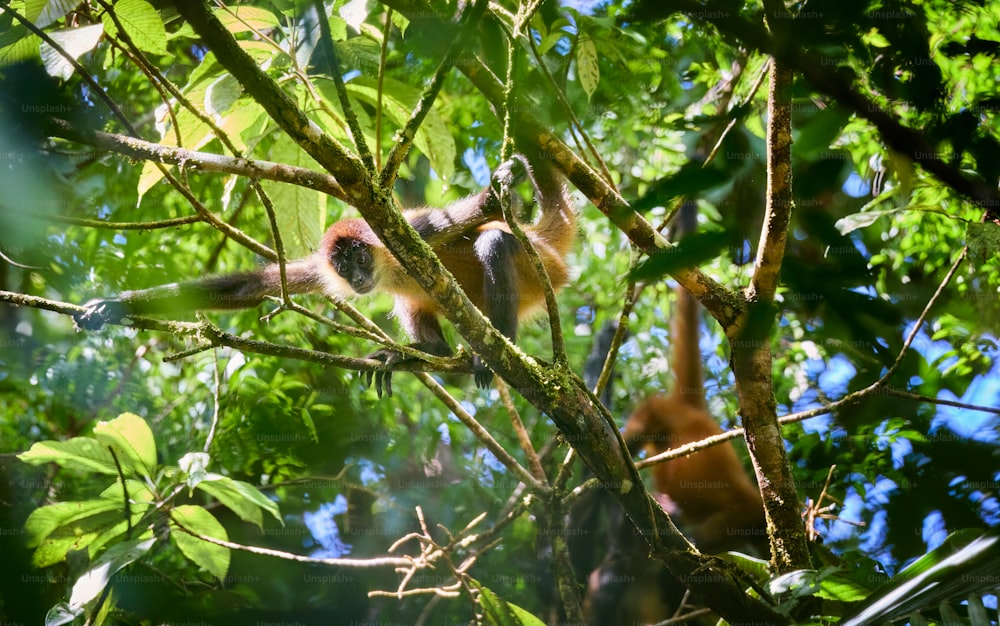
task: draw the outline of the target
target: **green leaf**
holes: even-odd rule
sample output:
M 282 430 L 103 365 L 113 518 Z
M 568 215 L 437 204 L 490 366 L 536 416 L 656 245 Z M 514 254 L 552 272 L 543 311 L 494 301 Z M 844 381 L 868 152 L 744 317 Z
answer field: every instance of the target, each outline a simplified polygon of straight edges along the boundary
M 543 622 L 526 610 L 503 599 L 477 581 L 473 580 L 471 585 L 481 591 L 478 600 L 483 610 L 484 622 L 496 626 L 545 626 Z
M 118 459 L 126 475 L 131 475 L 130 469 L 145 476 L 151 476 L 156 466 L 156 448 L 155 441 L 152 431 L 142 418 L 132 413 L 124 413 L 110 421 L 99 422 L 94 429 L 94 435 L 97 440 L 106 445 L 114 448 L 118 454 Z
M 99 499 L 76 502 L 59 502 L 36 509 L 24 524 L 28 536 L 26 542 L 30 546 L 37 546 L 32 562 L 41 567 L 51 565 L 63 561 L 68 551 L 86 549 L 93 556 L 98 549 L 126 532 L 131 524 L 137 524 L 154 503 L 154 495 L 142 482 L 129 479 L 126 483 L 128 490 L 130 520 L 126 520 L 122 488 L 120 483 L 113 484 L 104 490 Z
M 108 448 L 96 440 L 88 437 L 77 437 L 63 442 L 57 441 L 44 441 L 35 443 L 28 451 L 17 455 L 20 460 L 31 465 L 39 465 L 52 462 L 67 469 L 85 472 L 95 472 L 117 476 L 118 472 L 112 456 Z
M 145 52 L 158 55 L 166 53 L 166 31 L 161 17 L 154 7 L 145 0 L 120 0 L 114 4 L 114 11 L 124 31 L 136 46 Z M 105 13 L 102 17 L 102 21 L 109 36 L 114 37 L 118 36 L 118 28 L 110 14 Z
M 68 80 L 76 70 L 71 62 L 63 53 L 67 53 L 74 60 L 95 48 L 103 34 L 105 28 L 100 24 L 85 26 L 52 32 L 48 33 L 52 40 L 62 48 L 62 53 L 43 41 L 40 48 L 40 54 L 46 70 L 49 75 Z
M 128 491 L 129 505 L 131 509 L 153 506 L 156 497 L 146 484 L 138 480 L 130 479 L 126 481 L 126 486 Z M 123 503 L 123 490 L 120 482 L 116 482 L 105 489 L 99 497 L 121 504 Z
M 243 97 L 236 102 L 218 125 L 227 134 L 237 148 L 242 151 L 247 149 L 248 143 L 257 141 L 270 120 L 263 108 L 257 103 L 248 97 Z
M 855 230 L 867 227 L 875 223 L 881 217 L 901 212 L 905 209 L 893 209 L 891 210 L 862 212 L 849 215 L 837 220 L 835 226 L 843 236 Z
M 139 559 L 148 552 L 155 542 L 155 538 L 150 538 L 127 541 L 108 548 L 76 582 L 73 587 L 69 604 L 70 611 L 81 608 L 96 598 L 107 585 L 113 575 L 124 567 Z
M 636 211 L 643 212 L 657 206 L 667 206 L 672 199 L 689 196 L 695 196 L 728 182 L 729 178 L 727 173 L 711 167 L 706 168 L 695 162 L 688 162 L 676 173 L 659 179 L 653 182 L 644 195 L 633 203 L 633 207 Z
M 64 561 L 70 551 L 88 550 L 88 555 L 93 556 L 99 548 L 126 532 L 127 525 L 119 505 L 118 509 L 108 511 L 89 516 L 59 527 L 47 537 L 36 549 L 31 563 L 37 567 L 46 567 Z
M 590 37 L 581 34 L 577 41 L 576 52 L 576 58 L 577 76 L 584 91 L 587 95 L 589 99 L 596 90 L 600 78 L 600 74 L 598 58 L 596 46 Z
M 0 33 L 0 64 L 7 65 L 38 58 L 41 40 L 20 24 L 15 24 Z
M 261 8 L 246 6 L 236 6 L 224 10 L 220 8 L 214 12 L 216 17 L 222 22 L 223 26 L 233 34 L 251 31 L 267 31 L 278 27 L 280 23 L 277 17 L 273 12 Z
M 562 39 L 567 35 L 563 32 L 554 30 L 543 37 L 539 45 L 539 53 L 544 55 L 546 53 L 552 48 Z
M 200 506 L 185 505 L 174 508 L 171 514 L 171 538 L 184 555 L 200 567 L 219 579 L 224 578 L 229 566 L 230 554 L 228 549 L 202 540 L 185 532 L 181 527 L 198 534 L 217 539 L 228 541 L 228 536 L 224 528 L 213 515 Z
M 315 190 L 301 186 L 269 181 L 261 181 L 263 187 L 271 198 L 276 210 L 277 223 L 282 237 L 286 255 L 290 258 L 305 256 L 317 247 L 323 231 L 326 206 L 326 196 Z M 276 137 L 269 157 L 275 162 L 322 171 L 322 167 L 286 135 L 282 134 Z
M 776 577 L 768 582 L 767 589 L 773 594 L 790 594 L 794 598 L 812 596 L 818 589 L 818 571 L 810 569 L 804 569 L 787 572 Z
M 328 21 L 330 28 L 332 41 L 337 42 L 341 42 L 347 40 L 347 22 L 342 18 L 333 14 Z M 394 13 L 394 18 L 396 14 Z
M 685 237 L 675 246 L 661 249 L 639 265 L 631 272 L 630 278 L 637 280 L 655 280 L 675 272 L 680 269 L 698 266 L 714 258 L 718 257 L 727 246 L 730 239 L 727 233 L 720 231 L 696 232 Z
M 768 561 L 738 552 L 726 552 L 716 555 L 721 559 L 734 564 L 747 574 L 760 581 L 767 580 L 772 574 Z
M 867 33 L 862 36 L 863 41 L 876 48 L 887 48 L 892 45 L 887 38 L 880 33 L 875 28 L 871 28 Z
M 842 622 L 846 626 L 863 626 L 869 624 L 890 622 L 916 611 L 945 606 L 944 602 L 968 598 L 970 594 L 985 593 L 995 588 L 995 581 L 1000 573 L 1000 534 L 995 529 L 983 534 L 977 529 L 964 529 L 950 535 L 941 546 L 922 556 L 876 590 Z
M 430 160 L 432 168 L 438 173 L 443 180 L 448 180 L 454 173 L 454 162 L 456 154 L 455 141 L 447 126 L 436 109 L 431 108 L 414 137 L 414 145 Z M 409 119 L 421 95 L 420 91 L 399 81 L 386 78 L 383 85 L 382 104 L 384 113 L 396 126 L 403 127 Z M 349 93 L 354 97 L 373 106 L 378 104 L 376 80 L 365 77 L 357 77 L 346 85 Z
M 229 111 L 242 95 L 242 87 L 232 75 L 224 74 L 211 83 L 205 92 L 204 108 L 207 113 L 214 118 L 218 118 Z
M 400 11 L 394 11 L 392 14 L 392 24 L 399 30 L 401 35 L 405 35 L 407 29 L 410 24 L 410 20 L 405 17 Z
M 60 19 L 64 17 L 76 8 L 80 3 L 76 0 L 26 0 L 24 8 L 24 13 L 37 27 L 42 28 L 50 25 Z
M 863 600 L 869 596 L 872 590 L 846 577 L 842 576 L 831 575 L 823 579 L 820 583 L 820 588 L 816 595 L 821 598 L 844 603 L 849 602 L 857 602 Z
M 966 239 L 970 254 L 974 259 L 985 262 L 1000 252 L 1000 227 L 991 222 L 982 223 L 976 222 L 971 222 L 967 224 Z
M 25 522 L 24 528 L 27 533 L 26 546 L 31 547 L 37 546 L 58 528 L 103 513 L 120 510 L 122 506 L 122 501 L 115 502 L 110 499 L 101 498 L 76 502 L 59 502 L 41 507 L 33 511 Z
M 283 524 L 277 504 L 269 499 L 251 484 L 234 480 L 218 474 L 209 474 L 203 481 L 198 484 L 198 488 L 215 498 L 234 512 L 243 520 L 262 526 L 261 508 L 267 511 Z
M 319 437 L 317 432 L 315 423 L 308 408 L 303 407 L 299 413 L 302 422 L 309 432 L 311 439 L 314 443 L 319 443 Z

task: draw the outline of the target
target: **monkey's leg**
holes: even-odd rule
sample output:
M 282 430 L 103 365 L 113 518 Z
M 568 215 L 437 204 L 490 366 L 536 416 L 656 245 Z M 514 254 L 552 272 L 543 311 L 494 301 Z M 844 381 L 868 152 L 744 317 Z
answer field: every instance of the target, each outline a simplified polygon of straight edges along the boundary
M 520 244 L 512 234 L 499 229 L 489 229 L 482 232 L 477 238 L 474 245 L 476 255 L 483 267 L 484 272 L 483 289 L 484 312 L 493 325 L 512 342 L 516 341 L 518 319 L 519 299 L 515 258 L 520 251 Z M 475 381 L 480 388 L 487 388 L 492 380 L 494 374 L 476 354 L 473 365 Z

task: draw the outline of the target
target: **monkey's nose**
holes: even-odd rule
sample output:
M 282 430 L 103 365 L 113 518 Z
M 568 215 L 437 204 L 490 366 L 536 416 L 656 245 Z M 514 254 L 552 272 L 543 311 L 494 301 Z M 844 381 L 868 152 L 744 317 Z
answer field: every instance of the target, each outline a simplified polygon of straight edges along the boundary
M 374 287 L 374 282 L 369 276 L 356 276 L 351 281 L 351 286 L 354 291 L 359 294 L 364 294 L 370 291 Z

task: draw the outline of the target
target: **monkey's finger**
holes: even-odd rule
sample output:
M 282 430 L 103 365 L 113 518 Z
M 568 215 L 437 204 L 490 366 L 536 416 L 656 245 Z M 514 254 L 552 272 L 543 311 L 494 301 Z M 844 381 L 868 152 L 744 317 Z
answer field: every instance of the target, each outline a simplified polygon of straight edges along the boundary
M 384 390 L 387 397 L 392 397 L 392 386 L 391 382 L 392 378 L 392 370 L 388 370 L 379 374 L 380 378 L 380 385 Z

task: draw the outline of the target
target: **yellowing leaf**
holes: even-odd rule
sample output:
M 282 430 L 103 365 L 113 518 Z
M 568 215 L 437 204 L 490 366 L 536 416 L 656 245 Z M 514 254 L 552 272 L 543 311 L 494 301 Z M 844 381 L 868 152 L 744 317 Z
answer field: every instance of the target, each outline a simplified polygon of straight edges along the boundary
M 593 40 L 588 37 L 581 36 L 577 42 L 576 53 L 576 59 L 577 75 L 581 85 L 589 99 L 596 90 L 600 77 L 597 51 Z
M 108 422 L 100 421 L 94 429 L 94 435 L 97 440 L 106 445 L 111 446 L 120 454 L 118 460 L 124 470 L 130 468 L 143 475 L 150 476 L 156 465 L 156 447 L 152 431 L 143 419 L 132 413 L 124 413 L 118 417 Z

